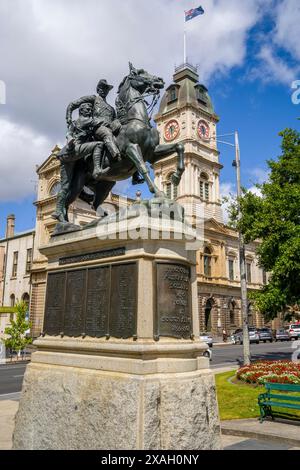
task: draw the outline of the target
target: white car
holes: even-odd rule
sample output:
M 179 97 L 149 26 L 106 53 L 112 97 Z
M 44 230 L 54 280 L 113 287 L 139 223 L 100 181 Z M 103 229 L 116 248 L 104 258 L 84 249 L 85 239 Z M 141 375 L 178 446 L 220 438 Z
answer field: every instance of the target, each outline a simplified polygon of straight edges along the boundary
M 249 327 L 248 329 L 249 333 L 249 337 L 250 343 L 254 343 L 259 344 L 259 337 L 257 329 L 253 327 Z M 235 344 L 243 345 L 243 330 L 238 328 L 232 336 L 232 340 L 234 343 Z
M 213 340 L 211 335 L 207 334 L 201 334 L 200 336 L 200 340 L 201 340 L 207 344 L 211 349 L 213 346 Z
M 290 338 L 296 340 L 294 341 L 298 340 L 299 337 L 300 339 L 300 323 L 296 323 L 289 326 L 289 330 L 288 330 Z
M 209 347 L 204 353 L 203 356 L 209 359 L 209 361 L 212 361 L 212 351 Z

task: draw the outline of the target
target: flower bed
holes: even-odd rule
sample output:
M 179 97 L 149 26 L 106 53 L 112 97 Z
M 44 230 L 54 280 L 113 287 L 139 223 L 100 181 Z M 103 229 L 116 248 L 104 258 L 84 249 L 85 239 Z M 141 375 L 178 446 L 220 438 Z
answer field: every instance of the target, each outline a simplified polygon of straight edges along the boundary
M 267 382 L 293 384 L 300 384 L 300 364 L 289 361 L 258 361 L 249 366 L 245 366 L 238 370 L 236 378 L 246 383 L 262 385 Z

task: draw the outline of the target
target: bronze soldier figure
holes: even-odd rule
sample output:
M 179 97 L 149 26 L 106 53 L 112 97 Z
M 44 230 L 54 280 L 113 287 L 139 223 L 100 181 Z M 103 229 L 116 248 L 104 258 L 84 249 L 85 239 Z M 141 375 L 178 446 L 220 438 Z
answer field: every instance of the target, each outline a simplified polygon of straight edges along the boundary
M 106 80 L 102 79 L 98 82 L 97 89 L 98 95 L 92 95 L 83 97 L 70 103 L 67 109 L 66 118 L 68 126 L 72 124 L 72 115 L 73 111 L 79 108 L 83 103 L 89 103 L 93 106 L 94 132 L 95 140 L 100 141 L 104 143 L 109 153 L 113 159 L 120 159 L 120 152 L 114 140 L 113 134 L 116 134 L 121 128 L 121 123 L 116 118 L 116 114 L 114 109 L 111 105 L 107 103 L 106 98 L 109 92 L 114 87 L 108 84 Z
M 117 181 L 127 180 L 132 175 L 134 183 L 139 174 L 144 178 L 150 192 L 154 194 L 158 201 L 164 201 L 166 197 L 152 179 L 146 163 L 153 165 L 169 155 L 177 154 L 177 168 L 172 177 L 173 184 L 178 186 L 185 168 L 184 155 L 184 145 L 180 142 L 164 145 L 159 143 L 159 133 L 157 129 L 151 126 L 148 110 L 157 102 L 159 91 L 165 86 L 162 78 L 150 74 L 143 69 L 136 69 L 130 62 L 129 67 L 129 73 L 122 81 L 119 87 L 117 104 L 119 117 L 122 123 L 117 119 L 114 108 L 106 102 L 106 98 L 112 87 L 106 80 L 100 80 L 97 87 L 98 95 L 87 96 L 71 103 L 68 107 L 66 116 L 69 127 L 69 144 L 57 155 L 61 160 L 61 170 L 62 188 L 57 199 L 57 211 L 53 216 L 61 222 L 57 226 L 56 233 L 75 230 L 73 225 L 68 223 L 68 208 L 78 197 L 92 203 L 92 207 L 97 210 L 105 200 Z M 80 122 L 72 123 L 72 112 L 80 107 Z M 147 110 L 145 98 L 152 95 L 152 103 Z M 85 188 L 89 189 L 92 194 L 85 193 Z M 90 118 L 92 109 L 93 120 Z M 76 230 L 81 228 L 75 225 Z
M 89 103 L 82 103 L 79 108 L 79 117 L 76 121 L 72 121 L 69 127 L 67 135 L 67 145 L 57 154 L 61 164 L 61 189 L 57 196 L 57 203 L 56 212 L 51 216 L 62 222 L 67 218 L 64 212 L 65 202 L 68 198 L 73 177 L 75 162 L 81 159 L 87 160 L 91 156 L 93 160 L 93 178 L 97 179 L 101 171 L 101 160 L 103 153 L 103 143 L 93 140 L 94 131 L 93 106 Z M 87 202 L 85 193 L 83 193 L 81 198 Z
M 103 145 L 98 141 L 94 141 L 94 129 L 93 108 L 90 103 L 83 103 L 79 108 L 79 119 L 76 121 L 72 121 L 68 131 L 67 138 L 68 145 L 67 146 L 67 154 L 59 159 L 64 162 L 75 161 L 81 158 L 86 159 L 92 155 L 94 168 L 92 176 L 97 179 L 102 172 L 101 163 L 101 158 L 103 154 Z

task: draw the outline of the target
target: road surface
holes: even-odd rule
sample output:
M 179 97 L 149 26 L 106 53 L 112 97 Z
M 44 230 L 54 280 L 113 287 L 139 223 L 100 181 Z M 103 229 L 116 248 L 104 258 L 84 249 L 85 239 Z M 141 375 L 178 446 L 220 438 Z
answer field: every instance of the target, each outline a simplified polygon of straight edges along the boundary
M 252 360 L 291 360 L 292 355 L 296 349 L 293 349 L 294 342 L 274 342 L 272 343 L 251 344 L 251 352 Z M 242 363 L 243 357 L 243 346 L 235 345 L 229 345 L 225 346 L 217 346 L 212 349 L 212 356 L 211 367 L 225 367 L 238 365 Z
M 15 394 L 21 391 L 23 378 L 27 363 L 23 364 L 15 364 L 0 365 L 0 399 L 10 398 L 8 394 Z M 255 344 L 251 345 L 252 360 L 257 360 L 261 359 L 266 360 L 279 360 L 290 359 L 294 351 L 293 346 L 294 342 L 289 342 L 285 343 L 261 343 L 258 345 Z M 215 346 L 212 350 L 212 355 L 211 368 L 217 368 L 235 366 L 241 364 L 243 353 L 243 347 L 238 345 L 227 345 L 225 346 Z

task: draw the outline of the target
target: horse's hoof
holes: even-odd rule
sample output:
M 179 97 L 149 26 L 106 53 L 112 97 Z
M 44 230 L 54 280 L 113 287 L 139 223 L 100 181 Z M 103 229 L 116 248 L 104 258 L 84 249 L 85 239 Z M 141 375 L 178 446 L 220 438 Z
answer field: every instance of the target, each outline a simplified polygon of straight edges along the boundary
M 62 222 L 66 222 L 62 214 L 58 213 L 59 212 L 55 212 L 51 214 L 51 217 L 59 222 L 64 223 Z
M 144 183 L 145 181 L 145 179 L 143 177 L 139 176 L 135 177 L 133 177 L 132 180 L 132 184 L 135 185 L 139 185 Z

